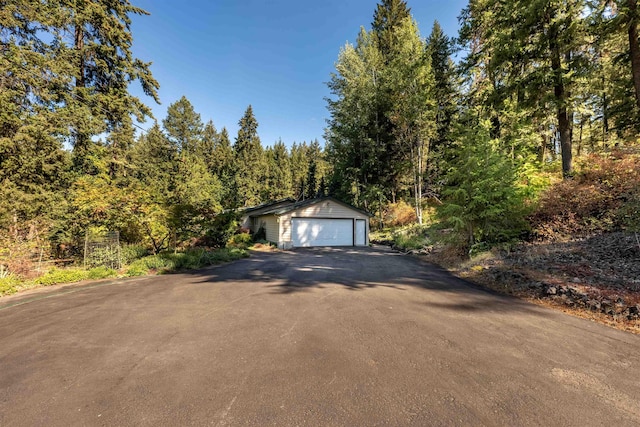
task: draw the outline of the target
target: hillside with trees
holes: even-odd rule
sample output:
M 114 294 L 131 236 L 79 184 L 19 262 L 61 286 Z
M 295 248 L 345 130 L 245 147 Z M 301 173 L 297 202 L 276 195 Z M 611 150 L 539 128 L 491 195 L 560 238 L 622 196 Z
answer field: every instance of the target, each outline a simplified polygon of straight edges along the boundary
M 520 242 L 561 242 L 616 232 L 630 249 L 631 265 L 637 265 L 640 247 L 631 236 L 640 229 L 640 186 L 638 148 L 640 125 L 640 55 L 637 1 L 560 0 L 532 2 L 470 0 L 459 16 L 459 34 L 447 36 L 437 21 L 421 31 L 406 0 L 380 0 L 370 24 L 354 30 L 355 42 L 342 46 L 328 83 L 326 142 L 260 141 L 258 120 L 250 104 L 238 122 L 237 136 L 215 126 L 212 118 L 202 118 L 185 96 L 168 105 L 165 118 L 153 117 L 147 102 L 158 102 L 158 85 L 148 64 L 132 55 L 131 17 L 148 13 L 125 0 L 67 3 L 14 1 L 4 5 L 0 14 L 0 185 L 0 261 L 3 277 L 29 277 L 52 265 L 81 262 L 88 236 L 116 232 L 123 245 L 154 255 L 197 247 L 224 247 L 237 229 L 234 222 L 236 209 L 286 197 L 301 199 L 329 194 L 376 214 L 372 226 L 384 231 L 379 239 L 426 252 L 437 246 L 460 260 L 491 249 L 508 252 Z M 130 84 L 140 85 L 146 101 L 131 95 Z M 619 287 L 626 289 L 638 285 L 621 278 Z
M 319 141 L 297 142 L 289 148 L 281 141 L 264 148 L 258 135 L 258 122 L 250 105 L 239 121 L 239 133 L 232 137 L 224 127 L 219 131 L 211 120 L 205 122 L 185 96 L 169 105 L 165 119 L 152 118 L 149 106 L 129 92 L 130 82 L 139 83 L 151 102 L 158 102 L 158 84 L 148 64 L 132 56 L 131 16 L 147 14 L 126 0 L 72 3 L 16 1 L 4 6 L 0 16 L 2 53 L 0 91 L 0 279 L 9 282 L 36 276 L 56 265 L 82 263 L 88 237 L 117 233 L 120 243 L 136 252 L 154 254 L 200 245 L 223 248 L 236 229 L 237 215 L 231 213 L 237 208 L 285 197 L 303 199 L 326 193 L 329 169 Z M 146 130 L 138 124 L 151 119 L 153 124 Z
M 376 213 L 377 226 L 384 230 L 373 238 L 411 252 L 430 253 L 429 258 L 497 289 L 533 297 L 562 296 L 559 303 L 595 310 L 622 319 L 639 319 L 637 271 L 640 264 L 640 242 L 633 233 L 640 230 L 640 193 L 638 143 L 640 94 L 636 82 L 640 69 L 636 1 L 591 2 L 578 0 L 542 2 L 499 2 L 471 0 L 459 16 L 460 28 L 457 38 L 447 37 L 436 20 L 424 38 L 405 0 L 382 0 L 375 11 L 370 28 L 361 27 L 356 42 L 342 47 L 328 86 L 332 95 L 327 101 L 331 118 L 326 132 L 328 160 L 335 166 L 332 184 L 339 196 Z M 464 261 L 490 249 L 494 252 L 476 263 Z M 593 261 L 588 252 L 620 254 Z M 559 249 L 553 246 L 557 242 L 577 242 Z M 619 301 L 617 308 L 597 301 Z M 578 275 L 574 262 L 584 266 Z M 522 240 L 533 246 L 517 246 Z

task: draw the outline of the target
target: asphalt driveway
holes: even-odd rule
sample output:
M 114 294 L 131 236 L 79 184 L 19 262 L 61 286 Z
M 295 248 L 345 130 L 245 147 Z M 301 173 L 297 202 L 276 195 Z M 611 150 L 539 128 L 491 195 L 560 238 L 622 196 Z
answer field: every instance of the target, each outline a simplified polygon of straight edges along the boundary
M 640 425 L 640 337 L 513 299 L 485 292 L 415 259 L 383 249 L 356 249 L 344 248 L 257 254 L 236 263 L 188 273 L 46 290 L 0 299 L 0 426 L 25 425 L 323 425 L 605 425 Z

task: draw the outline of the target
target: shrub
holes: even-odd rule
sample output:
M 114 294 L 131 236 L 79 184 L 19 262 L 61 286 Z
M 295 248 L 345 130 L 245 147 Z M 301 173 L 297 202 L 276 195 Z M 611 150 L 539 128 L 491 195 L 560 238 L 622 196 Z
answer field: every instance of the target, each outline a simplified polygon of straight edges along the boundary
M 252 236 L 250 234 L 246 234 L 237 234 L 232 236 L 227 243 L 227 247 L 243 248 L 245 249 L 250 246 L 253 242 Z
M 394 243 L 394 232 L 390 229 L 377 230 L 379 231 L 372 230 L 370 233 L 370 242 L 377 244 L 390 245 Z
M 174 261 L 169 258 L 169 254 L 165 253 L 156 255 L 148 256 L 140 260 L 145 267 L 149 270 L 155 270 L 159 271 L 164 270 L 170 270 L 175 269 L 175 265 Z
M 94 280 L 107 278 L 111 277 L 115 277 L 117 274 L 116 270 L 102 266 L 98 267 L 88 270 L 88 279 Z
M 0 277 L 0 295 L 8 295 L 16 292 L 18 287 L 22 283 L 19 277 L 10 273 L 7 273 Z
M 156 255 L 148 256 L 133 262 L 126 271 L 127 276 L 138 276 L 147 274 L 151 269 L 161 273 L 165 273 L 183 269 L 194 269 L 219 263 L 226 262 L 246 257 L 249 255 L 244 248 L 223 248 L 214 250 L 194 249 L 188 250 L 184 252 L 166 252 Z
M 127 269 L 125 274 L 130 277 L 138 276 L 142 276 L 148 274 L 148 269 L 142 260 L 138 260 L 134 262 L 127 268 Z
M 438 214 L 445 226 L 454 230 L 455 236 L 460 240 L 456 243 L 467 250 L 480 241 L 491 244 L 508 241 L 520 237 L 527 227 L 524 193 L 517 185 L 518 176 L 516 168 L 501 147 L 500 141 L 491 138 L 490 133 L 491 123 L 485 122 L 474 128 L 466 129 L 461 139 L 461 153 L 453 160 L 446 178 L 447 184 L 443 192 L 443 205 L 439 207 Z
M 45 286 L 63 283 L 70 283 L 85 280 L 89 278 L 89 271 L 87 270 L 77 268 L 61 269 L 57 269 L 53 268 L 43 275 L 35 279 L 34 283 Z
M 205 237 L 201 239 L 201 244 L 206 246 L 219 247 L 223 247 L 234 234 L 238 227 L 240 216 L 235 212 L 225 212 L 216 216 L 206 227 Z
M 265 228 L 261 226 L 255 234 L 253 238 L 253 239 L 255 242 L 262 241 L 266 241 L 266 232 Z
M 384 224 L 387 227 L 393 227 L 404 226 L 416 223 L 416 215 L 414 207 L 404 201 L 400 201 L 397 203 L 388 205 L 383 212 Z
M 424 248 L 425 246 L 429 245 L 430 241 L 426 232 L 428 228 L 421 226 L 415 226 L 399 230 L 393 233 L 393 245 L 402 249 L 412 250 Z
M 149 251 L 144 246 L 135 244 L 131 244 L 127 245 L 123 245 L 121 248 L 121 260 L 123 265 L 128 265 L 135 261 L 148 255 L 149 255 Z

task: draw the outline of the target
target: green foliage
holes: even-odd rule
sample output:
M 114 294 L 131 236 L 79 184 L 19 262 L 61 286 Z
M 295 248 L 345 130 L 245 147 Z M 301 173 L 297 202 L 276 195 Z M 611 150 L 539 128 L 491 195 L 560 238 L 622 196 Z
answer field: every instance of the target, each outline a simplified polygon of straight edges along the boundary
M 238 213 L 234 211 L 228 211 L 217 215 L 207 224 L 204 233 L 204 238 L 201 240 L 203 245 L 221 248 L 224 247 L 229 240 L 235 233 L 238 228 L 240 217 Z
M 149 270 L 146 266 L 144 262 L 140 262 L 140 260 L 136 260 L 128 266 L 125 272 L 125 275 L 129 277 L 134 277 L 146 275 L 148 274 Z
M 262 201 L 260 195 L 264 172 L 264 155 L 260 140 L 257 131 L 258 123 L 253 113 L 251 104 L 245 112 L 244 116 L 239 121 L 239 129 L 234 146 L 236 175 L 235 176 L 235 182 L 238 194 L 242 198 L 237 201 L 238 205 L 247 206 L 254 206 L 258 204 Z
M 215 250 L 197 249 L 192 249 L 182 252 L 165 252 L 140 259 L 132 263 L 128 268 L 126 274 L 129 276 L 137 276 L 147 274 L 150 270 L 162 273 L 168 273 L 184 269 L 195 269 L 203 267 L 244 258 L 249 256 L 246 250 L 242 248 L 224 248 Z
M 69 283 L 90 279 L 94 280 L 112 277 L 114 277 L 118 274 L 115 270 L 104 267 L 98 267 L 88 270 L 77 268 L 57 269 L 55 268 L 50 270 L 43 275 L 35 279 L 33 283 L 44 286 L 48 286 L 56 284 Z
M 201 145 L 203 137 L 203 125 L 200 115 L 196 113 L 192 105 L 186 97 L 182 96 L 180 99 L 169 106 L 167 112 L 167 116 L 163 121 L 163 125 L 169 140 L 176 148 L 179 153 L 183 155 L 196 154 L 201 154 Z
M 328 157 L 334 168 L 331 185 L 339 195 L 360 207 L 379 206 L 383 200 L 394 200 L 399 194 L 408 198 L 412 196 L 418 222 L 422 219 L 421 211 L 424 179 L 428 161 L 430 139 L 435 138 L 437 110 L 434 75 L 426 45 L 404 1 L 384 1 L 375 13 L 373 31 L 367 33 L 362 27 L 355 45 L 347 44 L 341 51 L 336 64 L 336 71 L 328 85 L 333 97 L 327 101 L 331 117 L 327 131 Z
M 103 279 L 105 278 L 114 277 L 117 275 L 117 271 L 113 269 L 102 266 L 96 267 L 89 270 L 88 273 L 87 278 L 93 280 Z
M 34 280 L 35 284 L 46 286 L 63 283 L 70 283 L 88 279 L 88 271 L 80 268 L 69 268 L 67 269 L 52 269 L 43 275 Z
M 459 155 L 451 164 L 447 174 L 447 185 L 443 193 L 443 205 L 439 208 L 438 213 L 443 223 L 452 228 L 460 238 L 460 245 L 469 249 L 478 242 L 495 243 L 506 241 L 519 237 L 526 228 L 523 193 L 517 187 L 517 170 L 501 149 L 499 140 L 492 139 L 490 135 L 491 123 L 486 121 L 471 129 L 465 129 L 461 137 Z
M 430 244 L 430 240 L 427 233 L 428 229 L 427 227 L 417 225 L 400 229 L 393 232 L 393 246 L 406 250 L 412 250 L 421 249 Z
M 17 276 L 12 274 L 8 274 L 0 277 L 0 296 L 5 295 L 9 295 L 16 292 L 21 284 L 21 279 Z
M 246 249 L 253 243 L 253 239 L 251 235 L 247 233 L 239 233 L 241 234 L 236 234 L 231 237 L 227 243 L 227 247 L 232 248 L 239 248 Z
M 372 25 L 372 31 L 375 36 L 376 44 L 383 55 L 388 55 L 393 48 L 395 42 L 394 33 L 397 27 L 401 25 L 404 20 L 410 17 L 410 9 L 407 5 L 406 1 L 402 0 L 382 0 L 376 7 L 374 14 Z
M 128 265 L 135 261 L 148 255 L 149 255 L 148 249 L 142 245 L 138 244 L 126 244 L 121 246 L 121 259 L 123 265 Z

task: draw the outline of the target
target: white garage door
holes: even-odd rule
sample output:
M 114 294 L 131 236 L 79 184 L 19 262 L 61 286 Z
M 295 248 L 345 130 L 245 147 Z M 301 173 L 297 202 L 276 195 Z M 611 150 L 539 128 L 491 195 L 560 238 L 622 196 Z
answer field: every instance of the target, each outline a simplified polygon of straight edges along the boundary
M 292 228 L 293 246 L 298 247 L 329 246 L 353 246 L 353 219 L 328 219 L 306 218 L 292 218 Z

